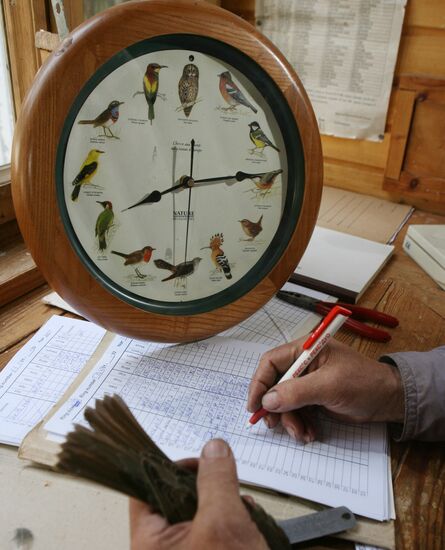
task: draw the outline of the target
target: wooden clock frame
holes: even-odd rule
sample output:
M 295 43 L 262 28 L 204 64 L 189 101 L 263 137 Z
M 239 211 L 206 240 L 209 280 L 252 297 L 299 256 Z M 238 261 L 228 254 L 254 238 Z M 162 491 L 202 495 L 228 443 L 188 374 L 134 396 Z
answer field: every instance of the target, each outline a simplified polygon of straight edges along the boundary
M 322 158 L 320 138 L 317 125 L 309 100 L 296 74 L 282 55 L 269 41 L 249 24 L 231 13 L 202 1 L 178 0 L 150 0 L 145 2 L 129 2 L 112 8 L 81 25 L 61 45 L 41 68 L 23 106 L 15 132 L 12 163 L 13 199 L 20 228 L 36 262 L 49 284 L 84 316 L 111 331 L 132 337 L 165 342 L 189 341 L 207 337 L 226 329 L 243 320 L 262 306 L 280 289 L 302 257 L 316 221 L 322 190 Z M 145 310 L 121 299 L 85 266 L 68 237 L 58 204 L 56 188 L 56 169 L 58 147 L 69 111 L 85 84 L 98 69 L 122 50 L 144 40 L 171 35 L 186 35 L 209 38 L 229 45 L 248 57 L 265 70 L 281 93 L 298 128 L 304 159 L 304 187 L 298 221 L 286 247 L 276 263 L 258 284 L 230 303 L 205 312 L 184 315 Z

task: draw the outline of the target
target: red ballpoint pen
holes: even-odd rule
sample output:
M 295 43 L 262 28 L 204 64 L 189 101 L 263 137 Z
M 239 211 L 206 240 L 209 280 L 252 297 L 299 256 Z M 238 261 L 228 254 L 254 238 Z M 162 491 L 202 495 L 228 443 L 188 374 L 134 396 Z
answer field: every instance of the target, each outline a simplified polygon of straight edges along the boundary
M 298 376 L 302 373 L 324 347 L 330 339 L 346 321 L 351 314 L 349 310 L 340 306 L 334 306 L 329 312 L 304 343 L 302 353 L 278 382 L 277 384 Z M 254 426 L 258 421 L 270 412 L 262 407 L 251 416 L 246 427 Z

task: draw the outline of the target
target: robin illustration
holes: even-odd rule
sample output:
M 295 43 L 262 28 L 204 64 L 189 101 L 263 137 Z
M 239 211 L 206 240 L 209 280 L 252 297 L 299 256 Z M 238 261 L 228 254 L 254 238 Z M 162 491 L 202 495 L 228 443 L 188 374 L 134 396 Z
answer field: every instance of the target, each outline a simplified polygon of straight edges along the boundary
M 125 259 L 124 264 L 125 266 L 129 265 L 133 266 L 140 263 L 148 263 L 152 256 L 152 252 L 157 249 L 151 247 L 147 245 L 142 248 L 142 249 L 134 251 L 130 253 L 124 253 L 113 250 L 110 252 L 113 254 L 121 257 Z M 146 277 L 147 275 L 141 273 L 137 267 L 135 267 L 135 272 L 137 276 L 142 279 Z
M 102 127 L 104 133 L 101 135 L 108 137 L 119 139 L 117 135 L 116 137 L 111 130 L 111 126 L 116 123 L 119 118 L 119 107 L 125 102 L 121 102 L 114 100 L 109 103 L 108 107 L 94 119 L 90 120 L 82 120 L 77 123 L 82 125 L 89 124 L 93 125 L 94 128 L 98 127 Z M 106 133 L 108 128 L 109 135 Z
M 97 171 L 99 163 L 98 162 L 99 155 L 104 153 L 104 151 L 96 149 L 89 150 L 89 152 L 76 177 L 72 182 L 74 188 L 71 195 L 71 200 L 76 201 L 79 195 L 81 186 L 90 183 L 90 181 Z
M 162 279 L 163 282 L 171 280 L 177 278 L 184 278 L 189 276 L 193 274 L 197 269 L 202 258 L 196 257 L 192 260 L 191 260 L 177 264 L 176 266 L 164 260 L 160 259 L 154 260 L 155 265 L 160 269 L 164 269 L 168 270 L 172 272 L 172 274 L 166 278 Z
M 101 204 L 104 210 L 100 213 L 97 219 L 95 227 L 95 235 L 98 239 L 99 245 L 99 249 L 102 251 L 107 248 L 106 237 L 109 230 L 113 224 L 114 216 L 112 204 L 110 201 L 95 201 L 99 204 Z
M 248 237 L 249 237 L 248 241 L 253 241 L 263 229 L 261 223 L 263 218 L 263 214 L 256 223 L 246 219 L 238 220 L 241 224 L 243 230 Z
M 251 178 L 258 189 L 263 196 L 269 192 L 275 181 L 277 176 L 283 172 L 283 170 L 279 169 L 262 174 L 262 175 Z
M 143 80 L 143 87 L 145 96 L 148 106 L 148 120 L 150 120 L 150 125 L 155 117 L 154 108 L 154 104 L 156 100 L 158 92 L 159 84 L 159 72 L 161 68 L 168 68 L 164 65 L 160 65 L 156 63 L 150 63 L 147 67 Z
M 191 63 L 184 66 L 183 72 L 178 84 L 178 91 L 179 97 L 185 116 L 189 118 L 189 116 L 198 96 L 199 82 L 199 69 L 195 64 Z
M 209 246 L 201 248 L 201 250 L 208 248 L 212 250 L 211 259 L 216 268 L 221 271 L 222 270 L 224 274 L 227 279 L 231 279 L 232 277 L 230 265 L 228 260 L 224 252 L 221 248 L 221 244 L 224 242 L 223 233 L 217 234 L 211 237 Z
M 229 71 L 226 71 L 218 75 L 220 79 L 219 84 L 219 89 L 223 98 L 229 105 L 229 110 L 234 110 L 238 105 L 242 105 L 247 107 L 251 109 L 254 113 L 257 113 L 257 109 L 249 102 L 241 91 L 238 87 L 233 81 L 231 75 Z
M 258 148 L 262 154 L 264 148 L 268 146 L 272 147 L 274 149 L 278 152 L 280 151 L 269 139 L 264 133 L 261 128 L 257 121 L 255 121 L 249 124 L 250 129 L 249 136 L 252 142 L 256 146 L 251 150 L 251 154 L 255 153 Z

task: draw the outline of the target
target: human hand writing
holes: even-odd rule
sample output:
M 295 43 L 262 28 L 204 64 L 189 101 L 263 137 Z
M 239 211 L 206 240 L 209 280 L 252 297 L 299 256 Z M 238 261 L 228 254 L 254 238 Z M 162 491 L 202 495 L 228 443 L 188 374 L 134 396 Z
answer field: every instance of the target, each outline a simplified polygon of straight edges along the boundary
M 193 521 L 169 525 L 165 518 L 152 512 L 149 506 L 142 502 L 130 498 L 130 518 L 131 550 L 161 550 L 165 549 L 174 550 L 210 549 L 221 550 L 267 550 L 268 546 L 249 515 L 240 497 L 235 461 L 229 446 L 223 440 L 212 440 L 205 445 L 199 461 L 187 461 L 188 466 L 198 466 L 197 482 L 198 500 L 198 510 Z
M 367 358 L 345 345 L 335 340 L 330 341 L 309 366 L 305 375 L 276 385 L 276 379 L 283 375 L 300 354 L 302 350 L 303 338 L 271 350 L 264 354 L 250 384 L 247 407 L 250 412 L 254 412 L 262 406 L 270 412 L 264 419 L 269 428 L 275 427 L 280 421 L 291 437 L 306 443 L 315 440 L 316 434 L 309 408 L 315 405 L 322 407 L 329 415 L 341 420 L 355 423 L 377 421 L 404 422 L 404 391 L 398 369 L 394 366 Z

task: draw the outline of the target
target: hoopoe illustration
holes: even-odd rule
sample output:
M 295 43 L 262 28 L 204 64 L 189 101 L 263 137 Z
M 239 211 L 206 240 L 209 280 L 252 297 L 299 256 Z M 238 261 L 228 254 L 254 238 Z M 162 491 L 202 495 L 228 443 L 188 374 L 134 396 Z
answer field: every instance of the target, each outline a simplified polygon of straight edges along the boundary
M 211 249 L 211 259 L 213 263 L 218 270 L 222 270 L 224 274 L 227 279 L 231 279 L 232 277 L 231 271 L 230 267 L 229 262 L 221 246 L 224 241 L 223 234 L 215 234 L 215 235 L 211 237 L 209 246 L 200 248 L 202 249 Z

